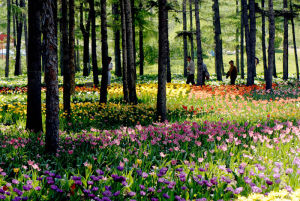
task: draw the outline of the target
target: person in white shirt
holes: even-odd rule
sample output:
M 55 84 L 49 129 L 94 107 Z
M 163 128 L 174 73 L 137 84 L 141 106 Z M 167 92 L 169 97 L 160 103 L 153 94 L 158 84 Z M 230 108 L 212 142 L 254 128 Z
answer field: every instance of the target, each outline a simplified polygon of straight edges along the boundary
M 111 72 L 113 68 L 112 58 L 110 56 L 108 59 L 109 66 L 108 67 L 108 87 L 111 83 Z
M 190 55 L 189 57 L 188 55 L 187 60 L 189 63 L 187 67 L 187 69 L 188 75 L 186 84 L 188 84 L 192 83 L 192 85 L 195 85 L 194 77 L 195 71 L 195 66 L 193 60 L 192 62 Z
M 194 82 L 195 76 L 194 78 L 195 72 L 195 66 L 193 61 L 192 61 L 190 56 L 188 57 L 187 58 L 187 59 L 189 63 L 188 67 L 187 68 L 188 75 L 186 84 L 192 83 L 192 85 L 195 85 L 195 80 Z M 205 83 L 205 79 L 209 80 L 210 79 L 210 75 L 207 69 L 207 67 L 205 63 L 203 63 L 203 73 L 202 77 L 204 85 Z

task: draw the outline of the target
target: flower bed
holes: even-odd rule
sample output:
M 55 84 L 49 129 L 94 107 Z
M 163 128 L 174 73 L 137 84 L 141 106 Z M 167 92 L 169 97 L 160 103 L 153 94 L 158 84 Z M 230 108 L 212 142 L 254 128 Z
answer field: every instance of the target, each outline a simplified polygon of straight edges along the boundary
M 286 189 L 291 192 L 300 187 L 300 123 L 270 121 L 253 127 L 246 123 L 242 125 L 232 122 L 206 122 L 199 124 L 195 122 L 156 124 L 145 127 L 141 126 L 102 131 L 95 129 L 76 134 L 69 134 L 62 132 L 60 136 L 60 147 L 56 157 L 51 157 L 43 154 L 44 146 L 43 136 L 32 135 L 20 130 L 15 131 L 2 129 L 1 142 L 0 184 L 1 188 L 0 195 L 9 199 L 27 198 L 31 200 L 90 200 L 191 200 L 229 200 L 254 193 L 265 193 Z

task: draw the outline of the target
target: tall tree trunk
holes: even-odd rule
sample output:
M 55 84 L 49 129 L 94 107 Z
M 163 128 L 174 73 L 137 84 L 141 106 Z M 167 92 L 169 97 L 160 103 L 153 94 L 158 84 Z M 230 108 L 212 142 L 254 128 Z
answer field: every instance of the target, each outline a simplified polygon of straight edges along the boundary
M 132 29 L 133 39 L 133 43 L 134 59 L 134 74 L 135 80 L 137 79 L 136 68 L 137 67 L 136 62 L 136 41 L 135 26 L 135 16 L 136 12 L 135 7 L 135 0 L 130 0 L 131 6 L 131 11 L 132 19 L 131 17 L 132 25 Z
M 96 35 L 96 24 L 95 13 L 94 0 L 89 0 L 90 9 L 90 13 L 92 29 L 92 57 L 93 73 L 93 77 L 94 85 L 97 86 L 98 86 L 99 82 L 98 75 L 98 71 L 97 56 L 97 52 Z
M 74 0 L 69 0 L 69 62 L 70 80 L 70 89 L 71 95 L 74 94 L 75 90 L 75 75 L 76 71 L 75 66 L 75 11 Z
M 89 74 L 89 67 L 90 63 L 89 52 L 89 43 L 90 27 L 90 23 L 91 19 L 90 12 L 87 21 L 86 26 L 84 26 L 83 21 L 83 5 L 81 2 L 80 9 L 80 27 L 83 37 L 84 43 L 83 68 L 83 76 L 88 76 Z
M 247 61 L 247 85 L 253 85 L 251 81 L 255 82 L 254 81 L 253 69 L 254 61 L 252 57 L 252 49 L 251 51 L 252 46 L 252 42 L 250 36 L 250 35 L 254 33 L 250 33 L 251 31 L 249 30 L 248 13 L 247 6 L 248 8 L 247 1 L 248 0 L 242 0 L 242 7 L 243 19 L 245 30 L 246 45 Z M 255 55 L 254 58 L 255 60 Z
M 63 87 L 64 91 L 63 92 L 63 100 L 64 110 L 67 114 L 69 119 L 70 118 L 71 110 L 70 101 L 71 103 L 71 95 L 70 78 L 69 53 L 69 47 L 68 28 L 68 5 L 67 0 L 61 0 L 62 8 L 62 21 L 61 19 L 62 25 L 61 23 L 62 29 L 62 33 L 63 53 L 63 64 L 64 68 Z
M 239 25 L 237 25 L 236 30 L 236 51 L 235 49 L 236 55 L 236 61 L 237 71 L 239 74 L 240 70 L 239 55 Z M 236 0 L 236 15 L 238 18 L 239 8 L 239 0 Z
M 170 57 L 170 51 L 169 44 L 169 40 L 168 38 L 167 49 L 167 82 L 170 83 L 171 83 L 172 77 L 171 72 Z M 167 21 L 169 21 L 168 12 L 167 10 Z M 167 34 L 169 37 L 169 31 L 167 27 L 166 32 L 167 30 Z
M 102 71 L 102 75 L 100 93 L 100 103 L 107 103 L 107 94 L 108 76 L 108 68 L 109 62 L 108 57 L 108 53 L 107 34 L 106 7 L 106 0 L 101 0 L 101 28 L 102 46 L 102 67 L 103 65 Z
M 25 45 L 26 59 L 26 66 L 28 66 L 28 37 L 27 22 L 27 18 L 25 13 L 24 15 L 24 33 Z
M 187 38 L 186 34 L 183 35 L 184 51 L 184 77 L 188 76 L 187 75 L 187 67 L 188 63 L 187 62 L 188 52 L 187 47 L 188 49 L 187 44 Z M 186 1 L 188 0 L 183 0 L 182 5 L 183 21 L 183 31 L 186 32 L 187 30 L 187 24 L 186 7 Z
M 27 104 L 27 112 L 26 129 L 31 130 L 38 132 L 43 130 L 42 124 L 41 93 L 41 53 L 42 49 L 41 46 L 41 18 L 40 20 L 41 12 L 40 13 L 42 4 L 40 0 L 28 0 L 28 38 L 29 36 L 28 45 L 28 60 L 27 73 L 28 81 Z
M 144 46 L 143 48 L 144 44 L 143 28 L 143 26 L 140 22 L 139 27 L 139 49 L 140 65 L 140 75 L 143 75 L 144 73 Z M 141 11 L 143 8 L 142 1 L 140 1 L 140 4 L 139 7 Z
M 160 0 L 158 6 L 159 4 L 159 54 L 158 75 L 158 84 L 157 105 L 157 113 L 159 121 L 163 122 L 167 120 L 166 89 L 166 84 L 167 72 L 166 74 L 168 59 L 168 27 L 168 17 L 167 0 Z
M 275 23 L 273 5 L 273 0 L 268 0 L 269 4 L 269 39 L 268 58 L 268 72 L 266 82 L 266 89 L 268 90 L 272 90 L 272 75 L 274 67 L 275 51 L 274 43 L 275 37 Z
M 283 79 L 286 80 L 288 79 L 288 16 L 284 15 L 284 34 L 283 51 Z M 285 10 L 289 9 L 288 8 L 288 0 L 283 0 L 283 5 Z
M 191 0 L 189 0 L 190 12 L 190 29 L 191 33 L 192 33 L 190 37 L 191 49 L 191 57 L 194 62 L 195 57 L 194 59 L 194 43 L 193 28 L 193 8 L 192 10 L 193 1 Z
M 255 6 L 255 2 L 254 0 L 252 1 L 250 0 L 249 3 L 249 10 L 250 26 L 249 41 L 250 51 L 249 49 L 250 56 L 249 60 L 246 61 L 249 62 L 250 60 L 250 64 L 248 65 L 247 72 L 247 85 L 249 86 L 254 85 L 254 78 L 256 75 L 255 55 L 256 51 L 256 25 Z
M 128 74 L 127 57 L 127 47 L 126 26 L 125 11 L 124 0 L 120 0 L 121 12 L 121 18 L 122 36 L 122 53 L 123 71 L 123 88 L 124 100 L 127 104 L 129 101 L 129 97 L 128 80 Z
M 77 61 L 78 62 L 77 56 L 77 52 L 75 50 L 74 53 L 74 59 L 75 71 L 75 73 L 78 65 Z
M 9 70 L 10 48 L 10 40 L 11 42 L 10 37 L 11 39 L 10 34 L 11 18 L 11 5 L 10 0 L 7 0 L 7 36 L 6 53 L 6 60 L 5 73 L 5 77 L 9 77 Z
M 134 36 L 133 32 L 134 32 L 133 26 L 132 15 L 132 11 L 131 4 L 130 0 L 124 0 L 124 5 L 126 24 L 126 38 L 127 52 L 127 56 L 128 76 L 128 80 L 129 98 L 129 102 L 132 104 L 137 104 L 136 85 L 135 86 L 136 74 L 134 50 L 134 45 L 135 41 L 134 40 Z
M 16 47 L 16 37 L 17 39 L 16 34 L 16 14 L 14 10 L 13 11 L 13 39 L 14 47 Z M 12 0 L 12 4 L 14 4 L 14 1 Z
M 187 75 L 187 68 L 188 62 L 187 64 L 188 51 L 187 40 L 187 36 L 184 32 L 183 38 L 184 50 L 184 77 L 188 76 Z M 183 0 L 182 5 L 183 21 L 183 31 L 186 32 L 187 30 L 187 21 L 186 8 L 186 4 L 187 0 Z
M 223 59 L 222 48 L 221 29 L 220 19 L 219 8 L 219 2 L 218 0 L 214 0 L 213 6 L 214 16 L 213 23 L 214 21 L 214 29 L 215 33 L 214 37 L 215 41 L 215 62 L 217 73 L 217 80 L 222 81 L 222 73 Z
M 14 75 L 17 76 L 21 75 L 22 74 L 21 63 L 21 47 L 22 39 L 23 21 L 23 16 L 22 14 L 18 14 L 17 17 L 17 21 L 16 19 L 17 25 L 17 44 L 16 49 L 15 70 Z M 17 3 L 17 7 L 18 6 L 21 8 L 25 6 L 24 4 L 24 0 L 20 0 L 20 4 L 18 5 Z
M 43 13 L 42 18 L 43 26 L 43 36 L 45 39 L 45 43 L 43 48 L 45 56 L 45 72 L 46 94 L 46 147 L 46 151 L 51 153 L 55 153 L 57 151 L 59 139 L 59 98 L 58 81 L 57 70 L 58 66 L 57 59 L 57 48 L 56 27 L 55 16 L 56 0 L 43 0 Z
M 112 6 L 112 11 L 114 20 L 114 24 L 115 24 L 113 28 L 114 34 L 114 41 L 115 43 L 114 47 L 115 63 L 115 75 L 119 77 L 123 76 L 122 75 L 121 62 L 121 58 L 120 41 L 120 30 L 119 26 L 116 26 L 116 24 L 119 24 L 120 16 L 120 8 L 118 3 L 113 3 Z
M 241 35 L 240 33 L 241 39 L 240 44 L 241 60 L 240 58 L 241 62 L 241 77 L 242 79 L 246 78 L 244 76 L 245 73 L 244 72 L 244 35 L 245 37 L 244 32 L 245 29 L 244 28 L 243 11 L 242 10 L 241 15 Z M 243 8 L 243 4 L 241 2 L 241 8 Z
M 62 31 L 63 33 L 62 18 L 60 21 L 60 48 L 59 46 L 60 56 L 59 54 L 60 58 L 60 62 L 59 60 L 60 64 L 59 62 L 61 73 L 60 71 L 61 75 L 62 76 L 63 76 L 64 70 L 64 64 L 63 66 L 64 61 L 63 63 L 64 57 L 63 51 L 64 49 L 63 39 L 63 35 Z
M 277 76 L 276 65 L 276 52 L 274 54 L 275 56 L 274 57 L 273 64 L 274 62 L 273 67 L 273 77 L 275 78 L 279 77 Z M 276 24 L 276 22 L 274 23 Z M 275 26 L 276 26 L 277 25 L 275 25 Z M 276 28 L 275 27 L 275 29 L 276 29 Z
M 202 52 L 201 35 L 200 21 L 199 12 L 199 0 L 195 0 L 195 10 L 196 26 L 196 30 L 197 48 L 197 85 L 204 85 L 204 79 L 206 78 L 203 78 L 203 59 Z
M 262 13 L 262 44 L 263 58 L 264 74 L 264 78 L 266 81 L 267 73 L 267 60 L 266 51 L 265 34 L 266 36 L 265 30 L 266 32 L 265 27 L 265 15 L 263 11 Z M 265 5 L 265 0 L 262 0 L 261 2 L 261 6 L 264 11 Z
M 292 16 L 291 20 L 292 26 L 293 42 L 294 50 L 295 58 L 296 68 L 297 80 L 299 80 L 300 79 L 299 76 L 300 76 L 299 73 L 299 68 L 298 59 L 297 50 L 296 41 L 295 28 L 294 19 Z M 293 14 L 292 0 L 290 0 L 290 10 Z
M 279 77 L 277 76 L 276 63 L 276 55 L 275 46 L 274 48 L 274 52 L 273 67 L 273 77 L 275 78 Z M 276 24 L 275 15 L 274 17 L 274 22 L 275 30 L 276 32 Z M 276 35 L 275 36 L 276 38 Z
M 77 38 L 76 42 L 77 46 L 76 51 L 76 56 L 77 54 L 76 59 L 77 59 L 76 72 L 79 72 L 81 70 L 80 65 L 80 60 L 79 45 L 79 41 Z
M 144 38 L 143 33 L 143 29 L 144 28 L 140 27 L 139 34 L 139 47 L 140 63 L 140 75 L 144 75 L 144 49 L 143 44 L 144 44 L 143 40 L 144 42 L 143 36 Z

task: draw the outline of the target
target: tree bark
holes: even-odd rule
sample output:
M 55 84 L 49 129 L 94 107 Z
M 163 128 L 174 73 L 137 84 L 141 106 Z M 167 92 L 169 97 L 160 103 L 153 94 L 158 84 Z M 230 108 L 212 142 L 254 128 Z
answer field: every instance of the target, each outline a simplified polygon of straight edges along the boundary
M 157 109 L 158 121 L 163 122 L 167 120 L 166 89 L 166 84 L 167 72 L 166 74 L 168 59 L 168 29 L 168 15 L 167 4 L 167 0 L 160 0 L 158 6 L 159 4 L 159 54 L 158 75 L 158 84 L 157 105 Z
M 244 35 L 245 37 L 244 32 L 244 25 L 243 14 L 243 10 L 241 13 L 241 32 L 240 36 L 241 36 L 240 46 L 240 50 L 241 54 L 240 52 L 241 60 L 240 58 L 241 62 L 241 77 L 242 79 L 246 78 L 244 76 L 245 73 L 244 72 Z M 243 4 L 241 2 L 241 8 L 243 8 Z
M 122 75 L 121 62 L 121 56 L 120 39 L 120 30 L 119 26 L 115 26 L 119 23 L 120 17 L 120 8 L 118 3 L 113 3 L 112 6 L 112 10 L 114 21 L 114 25 L 113 29 L 114 33 L 114 40 L 115 44 L 114 48 L 115 60 L 115 75 L 119 77 L 123 76 Z
M 139 49 L 140 65 L 140 75 L 143 75 L 144 73 L 144 46 L 143 48 L 144 42 L 143 30 L 143 26 L 140 22 L 139 27 Z M 141 1 L 139 7 L 141 11 L 143 8 L 142 2 Z
M 86 26 L 84 26 L 83 21 L 83 5 L 81 2 L 80 9 L 80 28 L 83 36 L 84 44 L 84 53 L 83 58 L 84 56 L 83 63 L 83 76 L 88 76 L 89 74 L 89 67 L 90 63 L 89 52 L 89 42 L 90 28 L 90 24 L 91 18 L 90 13 L 87 20 Z
M 106 0 L 101 0 L 101 28 L 102 46 L 102 75 L 100 93 L 100 103 L 107 103 L 107 94 L 108 76 L 108 68 L 109 62 L 108 57 L 108 53 L 107 34 L 107 28 L 106 9 Z
M 139 34 L 139 50 L 140 54 L 139 52 L 140 56 L 140 75 L 144 75 L 144 54 L 143 43 L 144 45 L 143 40 L 143 28 L 140 27 Z
M 28 33 L 27 22 L 27 18 L 25 13 L 24 15 L 24 33 L 25 45 L 26 59 L 26 65 L 28 68 Z
M 184 77 L 187 77 L 187 65 L 188 65 L 187 61 L 188 53 L 187 41 L 187 37 L 184 33 L 183 37 L 184 49 Z M 182 5 L 183 21 L 183 31 L 186 32 L 187 30 L 187 24 L 186 7 L 186 1 L 188 0 L 183 0 Z
M 90 9 L 90 13 L 92 29 L 92 57 L 93 73 L 93 77 L 94 85 L 97 86 L 99 85 L 98 72 L 97 56 L 97 52 L 96 35 L 96 26 L 95 11 L 94 0 L 89 0 Z
M 274 47 L 274 52 L 273 67 L 273 77 L 275 78 L 279 77 L 277 76 L 276 63 L 276 58 L 275 45 Z M 274 22 L 275 30 L 276 32 L 276 27 L 275 14 L 274 15 Z M 277 35 L 273 36 L 276 37 L 276 36 Z M 274 11 L 274 8 L 273 9 Z
M 55 153 L 57 151 L 59 139 L 59 92 L 58 88 L 57 67 L 57 48 L 56 27 L 55 16 L 56 0 L 43 0 L 43 11 L 42 18 L 43 26 L 42 24 L 45 43 L 43 49 L 44 50 L 45 68 L 46 97 L 46 151 L 51 153 Z
M 283 50 L 283 79 L 286 80 L 288 79 L 288 18 L 285 14 L 284 19 L 284 33 Z M 287 0 L 283 0 L 283 5 L 285 10 L 289 9 L 288 8 L 288 2 Z
M 274 53 L 275 56 L 274 57 L 273 64 L 274 62 L 273 67 L 273 77 L 275 78 L 279 77 L 277 76 L 276 65 L 276 53 Z M 276 26 L 276 21 L 274 22 L 275 24 L 275 28 Z M 275 50 L 275 47 L 274 48 Z
M 248 5 L 247 4 L 247 0 L 242 0 L 242 7 L 243 19 L 245 30 L 246 47 L 247 61 L 247 85 L 253 85 L 254 80 L 253 69 L 254 61 L 252 55 L 252 49 L 251 51 L 252 45 L 252 37 L 254 36 L 249 36 L 253 34 L 249 29 L 248 15 L 248 11 L 247 9 Z M 253 17 L 251 12 L 251 17 L 250 17 L 250 13 L 249 15 L 250 19 L 252 17 Z M 250 3 L 249 7 L 251 5 Z M 253 25 L 251 26 L 250 24 L 251 28 Z M 255 60 L 255 55 L 254 58 Z
M 250 0 L 249 3 L 249 12 L 250 24 L 249 43 L 249 48 L 250 46 L 249 53 L 250 53 L 249 55 L 250 57 L 248 61 L 247 59 L 247 64 L 250 60 L 250 64 L 248 65 L 247 72 L 247 85 L 249 86 L 254 85 L 254 78 L 256 75 L 255 55 L 256 51 L 255 52 L 256 46 L 256 25 L 255 6 L 255 1 L 253 0 L 252 1 Z
M 265 15 L 263 11 L 262 16 L 262 44 L 263 58 L 264 74 L 264 78 L 266 81 L 267 73 L 267 69 L 268 71 L 267 64 L 266 47 L 265 38 L 266 35 L 265 30 L 266 32 L 265 27 Z M 263 10 L 265 7 L 265 0 L 262 0 L 261 2 L 261 6 Z
M 63 35 L 62 31 L 63 33 L 62 19 L 60 19 L 60 44 L 59 49 L 60 53 L 59 57 L 60 56 L 59 64 L 61 72 L 60 71 L 61 75 L 62 76 L 63 76 L 64 70 L 63 59 L 64 61 L 64 56 L 63 52 L 64 48 L 63 45 L 64 47 L 63 40 Z
M 10 40 L 11 42 L 10 37 L 11 39 L 10 34 L 11 18 L 11 4 L 10 0 L 7 0 L 7 35 L 6 52 L 6 60 L 5 73 L 5 77 L 9 77 L 9 71 L 10 55 Z
M 69 59 L 70 61 L 69 54 L 69 46 L 68 27 L 68 5 L 67 0 L 61 0 L 62 8 L 62 21 L 61 19 L 62 25 L 61 23 L 62 29 L 62 34 L 63 54 L 63 64 L 64 68 L 63 79 L 63 90 L 64 88 L 63 95 L 63 100 L 64 110 L 67 114 L 69 119 L 70 118 L 71 110 L 71 106 L 70 104 L 71 100 L 71 95 L 70 76 L 70 72 Z
M 81 70 L 80 65 L 80 60 L 79 45 L 79 41 L 77 38 L 76 42 L 77 46 L 76 51 L 76 55 L 77 63 L 76 67 L 75 72 L 79 72 Z
M 196 30 L 197 48 L 197 85 L 204 85 L 204 79 L 206 78 L 203 78 L 203 59 L 202 52 L 201 35 L 200 21 L 199 12 L 199 0 L 195 0 L 195 10 L 196 26 Z
M 70 80 L 70 91 L 71 95 L 75 93 L 75 75 L 76 71 L 75 64 L 75 11 L 74 0 L 69 0 L 69 62 Z
M 14 75 L 17 76 L 21 75 L 22 74 L 21 61 L 21 47 L 22 39 L 23 21 L 23 16 L 22 14 L 18 14 L 16 17 L 17 29 L 17 40 L 16 53 L 15 66 L 15 70 Z M 24 1 L 25 0 L 20 0 L 20 4 L 18 5 L 18 1 L 17 3 L 17 7 L 18 6 L 21 8 L 25 6 Z
M 132 11 L 131 4 L 130 0 L 124 0 L 124 6 L 126 25 L 126 38 L 127 52 L 127 56 L 128 76 L 128 80 L 129 98 L 129 102 L 132 104 L 137 104 L 136 85 L 135 86 L 136 75 L 135 58 L 134 53 L 135 53 L 134 49 L 134 45 L 135 41 L 134 40 L 134 36 L 133 32 L 134 32 L 133 26 L 132 15 Z
M 133 42 L 133 46 L 134 62 L 134 76 L 135 80 L 137 79 L 136 68 L 137 67 L 136 62 L 136 38 L 135 29 L 136 31 L 135 24 L 135 12 L 136 14 L 135 5 L 135 0 L 130 0 L 131 8 L 131 13 L 132 19 L 131 17 L 132 25 L 132 32 Z
M 275 51 L 274 43 L 275 37 L 275 23 L 273 5 L 273 0 L 268 0 L 269 4 L 269 39 L 268 58 L 268 72 L 266 82 L 266 90 L 272 90 L 272 76 L 274 67 Z
M 28 60 L 27 73 L 28 81 L 27 104 L 27 112 L 26 129 L 31 130 L 35 132 L 39 132 L 43 130 L 42 123 L 41 98 L 41 37 L 41 21 L 40 17 L 41 13 L 41 5 L 42 5 L 40 0 L 28 0 L 28 38 L 29 36 L 28 45 Z
M 169 40 L 168 38 L 167 49 L 167 82 L 170 83 L 171 83 L 172 79 L 171 71 L 170 58 L 170 51 L 169 44 Z M 168 10 L 166 14 L 167 16 L 167 21 L 169 21 Z M 167 36 L 169 36 L 169 31 L 167 27 L 166 32 L 167 30 Z M 169 9 L 168 7 L 167 9 Z
M 214 29 L 215 35 L 214 34 L 215 43 L 215 64 L 217 72 L 217 80 L 222 81 L 222 73 L 223 59 L 222 48 L 221 29 L 220 19 L 219 8 L 219 2 L 218 0 L 214 0 L 213 6 L 214 16 L 213 20 L 214 24 Z
M 14 10 L 13 11 L 13 39 L 14 47 L 16 47 L 16 14 Z M 14 4 L 14 1 L 12 0 L 12 4 Z
M 192 0 L 189 0 L 190 12 L 190 29 L 191 33 L 193 32 L 193 15 L 192 4 L 193 4 Z M 194 38 L 193 34 L 191 34 L 190 39 L 191 47 L 191 57 L 194 62 L 195 57 L 194 56 Z
M 127 104 L 129 101 L 129 97 L 128 80 L 128 74 L 127 57 L 127 47 L 126 26 L 125 11 L 124 0 L 120 0 L 121 10 L 121 18 L 122 36 L 122 53 L 123 71 L 123 88 L 124 100 Z
M 295 29 L 294 18 L 291 19 L 292 26 L 293 42 L 294 50 L 295 58 L 296 68 L 297 80 L 299 80 L 300 79 L 299 76 L 300 76 L 299 73 L 299 67 L 298 60 L 297 49 L 296 40 Z M 293 12 L 292 3 L 292 1 L 290 0 L 290 8 L 291 12 Z
M 236 31 L 236 51 L 235 49 L 236 53 L 236 63 L 237 71 L 239 74 L 240 70 L 239 55 L 239 27 L 237 24 Z M 236 16 L 238 16 L 239 10 L 239 0 L 236 0 Z

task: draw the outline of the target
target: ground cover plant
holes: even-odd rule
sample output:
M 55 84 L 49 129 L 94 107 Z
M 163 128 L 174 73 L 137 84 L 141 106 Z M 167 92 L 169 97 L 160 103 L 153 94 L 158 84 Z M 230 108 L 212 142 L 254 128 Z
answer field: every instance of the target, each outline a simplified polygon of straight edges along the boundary
M 70 121 L 66 121 L 66 114 L 61 112 L 60 117 L 61 125 L 59 149 L 55 157 L 44 153 L 44 133 L 34 134 L 24 130 L 26 114 L 26 87 L 3 87 L 1 91 L 0 118 L 2 124 L 0 138 L 0 173 L 0 198 L 10 200 L 163 200 L 220 200 L 251 199 L 279 196 L 297 200 L 297 190 L 300 185 L 300 160 L 299 83 L 294 81 L 290 82 L 277 82 L 273 84 L 273 92 L 265 92 L 263 83 L 249 87 L 242 85 L 231 86 L 217 83 L 200 87 L 194 87 L 184 84 L 167 84 L 168 112 L 169 123 L 152 123 L 157 121 L 155 111 L 157 84 L 151 82 L 151 78 L 137 85 L 139 104 L 135 106 L 124 104 L 122 100 L 122 86 L 116 82 L 109 88 L 108 105 L 99 105 L 99 89 L 80 85 L 76 87 L 72 102 L 72 116 Z M 278 191 L 285 193 L 273 195 Z M 178 77 L 178 83 L 184 82 Z
M 145 127 L 139 125 L 134 128 L 124 128 L 102 131 L 94 129 L 75 134 L 62 132 L 60 136 L 60 147 L 55 157 L 49 157 L 43 154 L 44 139 L 42 135 L 38 136 L 33 136 L 22 130 L 1 130 L 1 173 L 2 197 L 14 198 L 16 200 L 20 198 L 42 199 L 46 200 L 57 199 L 82 200 L 82 199 L 107 200 L 133 199 L 138 200 L 150 199 L 155 200 L 181 200 L 185 199 L 212 200 L 228 200 L 254 193 L 266 193 L 283 189 L 291 192 L 299 187 L 300 175 L 300 159 L 299 155 L 300 147 L 300 123 L 271 121 L 252 126 L 246 123 L 242 125 L 235 122 L 207 122 L 200 124 L 193 122 L 156 124 Z

